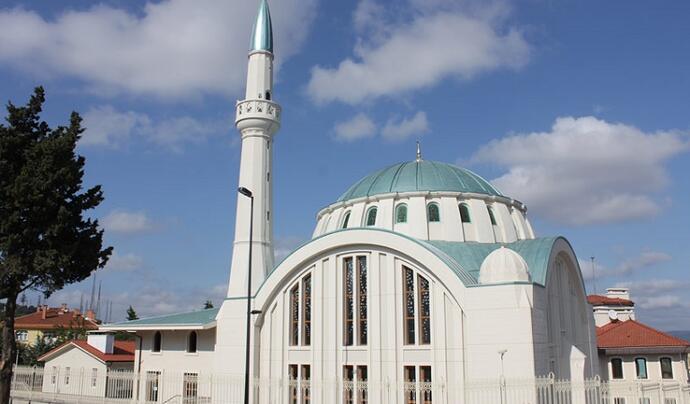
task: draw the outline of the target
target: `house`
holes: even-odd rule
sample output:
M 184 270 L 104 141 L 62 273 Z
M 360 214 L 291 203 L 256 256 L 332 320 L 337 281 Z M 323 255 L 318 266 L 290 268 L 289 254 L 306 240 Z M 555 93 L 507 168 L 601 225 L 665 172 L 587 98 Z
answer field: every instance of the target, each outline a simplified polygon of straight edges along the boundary
M 134 369 L 136 341 L 115 341 L 113 333 L 90 332 L 86 340 L 75 340 L 69 341 L 57 347 L 38 358 L 39 362 L 44 362 L 44 374 L 42 392 L 47 393 L 70 394 L 83 396 L 124 398 L 132 396 L 133 385 L 131 375 Z M 120 380 L 115 376 L 118 372 L 122 372 L 123 376 Z
M 17 342 L 22 344 L 33 345 L 37 339 L 54 339 L 60 331 L 74 329 L 89 331 L 98 330 L 98 322 L 95 318 L 95 314 L 90 310 L 83 314 L 77 309 L 68 310 L 67 305 L 64 304 L 60 307 L 51 308 L 46 305 L 42 305 L 37 308 L 36 312 L 15 318 L 15 334 Z
M 608 288 L 606 295 L 600 295 L 594 294 L 587 297 L 588 303 L 592 305 L 594 313 L 594 319 L 597 327 L 604 325 L 615 319 L 623 321 L 631 319 L 635 321 L 634 303 L 630 298 L 629 290 L 626 288 Z

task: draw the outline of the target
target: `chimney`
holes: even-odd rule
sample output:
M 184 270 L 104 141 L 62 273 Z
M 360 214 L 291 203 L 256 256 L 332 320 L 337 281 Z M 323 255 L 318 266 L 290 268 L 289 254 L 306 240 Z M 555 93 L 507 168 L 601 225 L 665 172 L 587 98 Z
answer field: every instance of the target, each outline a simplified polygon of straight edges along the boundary
M 94 311 L 92 309 L 88 309 L 85 313 L 85 318 L 89 320 L 94 321 L 96 320 Z
M 617 298 L 621 299 L 630 300 L 630 296 L 629 289 L 627 288 L 620 287 L 618 288 L 607 288 L 606 291 L 607 291 L 606 296 L 610 298 Z
M 93 332 L 88 334 L 87 339 L 87 343 L 93 347 L 106 354 L 112 354 L 114 351 L 114 333 L 101 333 Z
M 47 305 L 43 305 L 41 308 L 41 317 L 44 321 L 47 317 Z
M 61 306 L 61 311 L 63 312 L 67 312 L 69 311 L 66 303 L 62 303 Z

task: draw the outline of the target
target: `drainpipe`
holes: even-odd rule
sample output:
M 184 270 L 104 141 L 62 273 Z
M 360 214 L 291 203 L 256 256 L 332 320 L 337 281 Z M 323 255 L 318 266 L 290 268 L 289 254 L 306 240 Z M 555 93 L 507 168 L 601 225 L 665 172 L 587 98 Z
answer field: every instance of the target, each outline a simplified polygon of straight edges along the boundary
M 137 401 L 139 400 L 139 396 L 141 379 L 141 364 L 142 348 L 143 338 L 135 332 L 134 337 L 138 339 L 139 343 L 138 344 L 138 354 L 136 376 L 136 396 L 132 398 Z

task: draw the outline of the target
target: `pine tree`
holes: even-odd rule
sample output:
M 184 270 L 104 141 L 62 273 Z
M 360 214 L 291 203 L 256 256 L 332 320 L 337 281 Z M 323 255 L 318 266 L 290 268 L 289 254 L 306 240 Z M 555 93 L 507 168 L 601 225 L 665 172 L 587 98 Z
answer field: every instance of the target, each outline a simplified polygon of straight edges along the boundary
M 126 312 L 127 314 L 127 321 L 129 321 L 138 320 L 139 318 L 136 312 L 131 305 L 130 305 Z
M 84 280 L 95 270 L 105 265 L 112 251 L 111 247 L 103 248 L 103 233 L 96 220 L 84 217 L 84 213 L 98 206 L 104 200 L 100 186 L 83 189 L 85 159 L 74 152 L 82 131 L 80 114 L 72 112 L 69 125 L 53 129 L 39 118 L 45 98 L 43 87 L 38 87 L 26 106 L 18 107 L 8 102 L 7 126 L 0 124 L 0 299 L 6 300 L 0 320 L 4 321 L 0 367 L 0 403 L 9 403 L 12 366 L 16 351 L 14 332 L 14 321 L 19 296 L 27 290 L 37 291 L 47 296 L 69 284 Z

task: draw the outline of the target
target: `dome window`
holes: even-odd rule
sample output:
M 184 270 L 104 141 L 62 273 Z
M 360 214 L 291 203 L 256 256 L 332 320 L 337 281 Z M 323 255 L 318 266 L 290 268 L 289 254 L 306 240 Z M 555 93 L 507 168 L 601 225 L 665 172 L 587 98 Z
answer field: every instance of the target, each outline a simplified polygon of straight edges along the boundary
M 349 210 L 345 215 L 341 226 L 342 229 L 346 229 L 348 226 L 349 221 L 351 213 Z
M 396 207 L 395 214 L 395 223 L 407 223 L 407 205 L 403 203 L 404 204 L 400 204 Z
M 428 221 L 431 222 L 440 222 L 440 212 L 439 205 L 436 203 L 431 203 L 427 205 L 427 213 Z
M 377 212 L 377 207 L 372 207 L 368 209 L 366 217 L 366 226 L 373 226 L 376 224 Z
M 459 209 L 462 223 L 471 223 L 471 218 L 468 205 L 464 203 L 459 204 Z
M 487 207 L 488 212 L 490 220 L 492 225 L 496 227 L 497 223 L 493 209 L 491 207 Z

